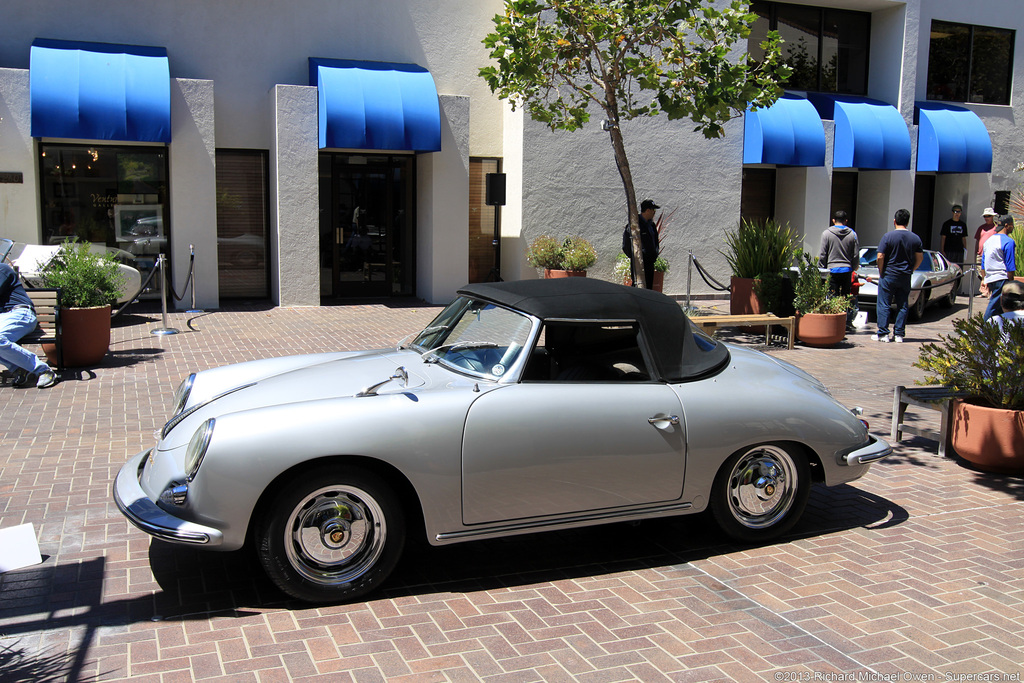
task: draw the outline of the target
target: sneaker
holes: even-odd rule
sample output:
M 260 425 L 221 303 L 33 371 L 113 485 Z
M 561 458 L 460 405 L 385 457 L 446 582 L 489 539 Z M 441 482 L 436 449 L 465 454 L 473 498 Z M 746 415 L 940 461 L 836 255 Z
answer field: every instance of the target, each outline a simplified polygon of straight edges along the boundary
M 872 340 L 877 342 L 888 343 L 889 339 L 887 335 L 884 335 L 877 333 L 872 336 Z
M 41 389 L 50 387 L 57 383 L 57 377 L 51 368 L 47 368 L 40 373 L 37 376 L 36 387 Z
M 903 343 L 905 339 L 901 336 L 894 336 L 894 342 L 897 343 Z
M 24 369 L 18 368 L 12 373 L 12 386 L 17 387 L 23 387 L 27 385 L 30 373 Z

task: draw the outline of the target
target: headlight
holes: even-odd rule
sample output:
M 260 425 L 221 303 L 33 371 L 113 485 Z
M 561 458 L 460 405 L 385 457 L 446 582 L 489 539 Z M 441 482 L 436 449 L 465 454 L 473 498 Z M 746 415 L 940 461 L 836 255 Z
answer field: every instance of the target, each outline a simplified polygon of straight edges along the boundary
M 177 415 L 183 410 L 187 402 L 194 383 L 196 375 L 193 373 L 183 380 L 176 390 L 174 395 L 171 416 Z
M 187 448 L 185 459 L 185 471 L 188 483 L 193 480 L 202 462 L 210 443 L 215 425 L 215 418 L 210 418 L 203 423 L 196 431 L 191 439 Z

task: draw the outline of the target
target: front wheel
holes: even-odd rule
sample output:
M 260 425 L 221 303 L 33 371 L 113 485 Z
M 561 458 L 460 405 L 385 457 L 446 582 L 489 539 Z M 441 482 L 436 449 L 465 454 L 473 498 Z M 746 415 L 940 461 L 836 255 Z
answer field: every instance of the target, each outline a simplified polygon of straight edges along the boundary
M 337 602 L 359 598 L 378 587 L 393 570 L 401 554 L 405 537 L 405 521 L 401 506 L 393 492 L 381 478 L 361 468 L 340 466 L 327 466 L 306 472 L 289 482 L 272 501 L 256 530 L 256 546 L 261 563 L 271 580 L 284 592 L 298 599 L 313 602 Z
M 810 488 L 810 469 L 805 457 L 792 451 L 792 447 L 779 444 L 763 444 L 738 453 L 729 458 L 718 472 L 713 487 L 711 501 L 712 512 L 718 524 L 727 535 L 740 542 L 757 543 L 769 541 L 788 531 L 798 520 L 806 506 Z
M 912 321 L 919 321 L 924 315 L 929 295 L 929 290 L 924 289 L 920 291 L 917 301 L 909 309 L 909 316 Z

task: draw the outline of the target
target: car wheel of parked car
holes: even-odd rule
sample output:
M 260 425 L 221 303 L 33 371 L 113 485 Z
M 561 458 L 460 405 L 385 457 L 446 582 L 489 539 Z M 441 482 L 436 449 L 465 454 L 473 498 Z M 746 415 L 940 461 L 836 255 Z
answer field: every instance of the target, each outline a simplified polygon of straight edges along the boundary
M 293 597 L 312 602 L 333 602 L 354 599 L 369 593 L 388 577 L 401 555 L 405 537 L 405 521 L 401 506 L 393 492 L 381 478 L 361 468 L 340 466 L 328 466 L 304 472 L 285 485 L 271 503 L 257 528 L 256 547 L 264 569 L 277 586 Z
M 763 444 L 738 453 L 728 459 L 719 471 L 713 486 L 711 508 L 717 522 L 730 537 L 741 542 L 763 542 L 777 537 L 789 530 L 798 520 L 806 505 L 810 488 L 810 470 L 806 458 L 792 447 L 779 444 Z
M 955 305 L 957 296 L 957 291 L 960 285 L 959 278 L 954 283 L 949 293 L 944 297 L 940 303 L 941 306 L 945 308 L 950 308 Z
M 914 301 L 908 312 L 911 321 L 918 321 L 925 316 L 925 308 L 928 304 L 929 290 L 921 290 L 921 294 L 918 295 L 918 300 Z

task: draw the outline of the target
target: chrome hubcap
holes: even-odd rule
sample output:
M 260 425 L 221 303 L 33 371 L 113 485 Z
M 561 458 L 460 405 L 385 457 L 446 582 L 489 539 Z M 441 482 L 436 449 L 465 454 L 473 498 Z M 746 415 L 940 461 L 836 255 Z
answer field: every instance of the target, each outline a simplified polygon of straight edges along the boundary
M 773 446 L 760 446 L 749 451 L 740 458 L 730 474 L 728 492 L 730 509 L 735 519 L 748 528 L 757 529 L 770 526 L 782 518 L 792 506 L 798 482 L 794 463 L 790 455 L 783 449 Z
M 383 512 L 377 502 L 363 490 L 347 486 L 329 486 L 314 491 L 303 499 L 290 514 L 285 532 L 286 556 L 292 567 L 305 578 L 322 585 L 340 585 L 356 580 L 374 566 L 383 551 L 387 530 Z

